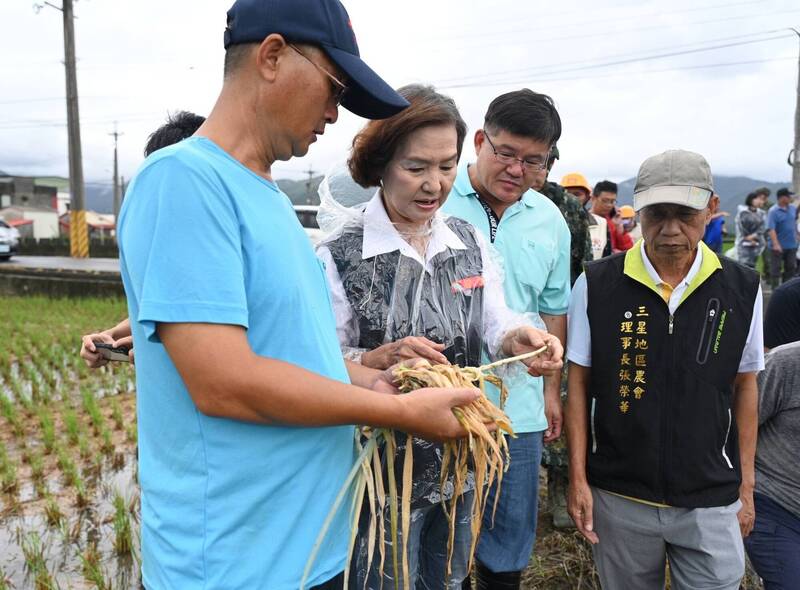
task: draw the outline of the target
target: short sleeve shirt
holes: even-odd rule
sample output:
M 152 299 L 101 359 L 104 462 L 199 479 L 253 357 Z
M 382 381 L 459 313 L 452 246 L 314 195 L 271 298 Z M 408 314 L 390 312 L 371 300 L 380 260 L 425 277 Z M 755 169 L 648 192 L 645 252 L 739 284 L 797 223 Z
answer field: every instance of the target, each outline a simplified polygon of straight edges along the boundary
M 781 208 L 776 204 L 769 209 L 767 217 L 767 226 L 769 230 L 775 230 L 780 246 L 785 249 L 797 248 L 797 230 L 796 226 L 797 210 L 794 205 L 789 205 L 785 208 Z
M 568 227 L 558 207 L 544 195 L 528 189 L 520 200 L 505 211 L 497 227 L 494 246 L 503 258 L 504 292 L 508 307 L 519 313 L 531 312 L 553 315 L 563 315 L 567 312 L 570 288 L 570 235 Z M 525 375 L 512 380 L 506 410 L 516 432 L 537 432 L 547 429 L 547 421 L 544 412 L 543 379 Z M 461 167 L 451 192 L 443 208 L 444 212 L 468 221 L 489 240 L 490 221 L 471 184 L 467 167 Z
M 288 362 L 338 381 L 349 381 L 339 348 L 324 272 L 285 195 L 274 184 L 256 175 L 206 138 L 192 138 L 150 155 L 131 183 L 120 217 L 121 270 L 127 297 L 136 352 L 140 482 L 142 490 L 142 547 L 143 581 L 148 588 L 211 588 L 296 590 L 318 534 L 353 461 L 353 427 L 303 428 L 256 424 L 207 416 L 199 412 L 157 334 L 157 323 L 202 323 L 239 325 L 247 329 L 248 342 L 255 354 Z M 346 510 L 335 518 L 308 579 L 309 587 L 338 575 L 345 565 L 348 533 Z

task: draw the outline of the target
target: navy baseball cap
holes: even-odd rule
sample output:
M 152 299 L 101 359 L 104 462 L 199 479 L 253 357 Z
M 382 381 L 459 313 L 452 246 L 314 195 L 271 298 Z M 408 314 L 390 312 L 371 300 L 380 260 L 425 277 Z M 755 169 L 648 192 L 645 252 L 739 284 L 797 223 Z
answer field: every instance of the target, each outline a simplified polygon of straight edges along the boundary
M 259 43 L 271 34 L 280 34 L 290 41 L 318 46 L 348 77 L 347 90 L 341 104 L 355 114 L 370 119 L 381 119 L 396 115 L 410 104 L 369 67 L 360 57 L 355 35 L 348 14 L 339 0 L 237 0 L 227 13 L 227 25 L 224 36 L 224 45 L 226 49 L 232 45 L 247 43 Z

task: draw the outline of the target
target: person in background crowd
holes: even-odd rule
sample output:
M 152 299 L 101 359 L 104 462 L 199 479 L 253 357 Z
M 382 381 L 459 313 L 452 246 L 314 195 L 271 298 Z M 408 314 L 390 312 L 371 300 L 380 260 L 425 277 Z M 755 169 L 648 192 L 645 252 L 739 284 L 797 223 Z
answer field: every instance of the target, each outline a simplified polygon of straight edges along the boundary
M 769 300 L 765 316 L 764 333 L 764 343 L 767 350 L 784 344 L 800 340 L 800 277 L 796 277 L 784 283 L 774 290 Z
M 531 188 L 545 195 L 559 208 L 570 230 L 571 238 L 571 285 L 583 271 L 584 263 L 593 260 L 591 240 L 589 230 L 589 215 L 578 198 L 557 183 L 548 180 L 548 176 L 555 162 L 560 156 L 557 146 L 553 146 L 547 167 L 536 175 L 536 179 Z
M 794 193 L 787 188 L 781 188 L 776 193 L 777 203 L 770 208 L 767 215 L 767 227 L 771 251 L 770 270 L 770 281 L 773 288 L 795 276 L 797 265 L 797 208 L 791 203 Z
M 608 223 L 605 217 L 595 215 L 588 210 L 587 220 L 592 250 L 592 259 L 596 260 L 611 254 L 611 244 L 609 238 L 608 227 Z M 584 210 L 587 210 L 591 195 L 591 189 L 586 178 L 582 173 L 574 172 L 563 176 L 561 180 L 562 186 L 570 193 L 576 196 L 581 203 Z
M 106 365 L 109 361 L 98 353 L 94 343 L 99 342 L 110 344 L 117 348 L 128 348 L 130 360 L 134 363 L 134 352 L 129 319 L 125 318 L 117 325 L 100 332 L 84 335 L 81 340 L 81 348 L 79 354 L 89 368 L 96 368 Z M 180 111 L 169 116 L 166 123 L 161 126 L 150 135 L 144 149 L 144 156 L 147 157 L 155 151 L 174 144 L 193 135 L 206 119 L 202 116 L 186 111 Z
M 800 470 L 795 468 L 800 450 L 800 340 L 774 348 L 766 357 L 765 370 L 758 375 L 759 403 L 759 427 L 755 461 L 755 524 L 752 532 L 744 541 L 752 565 L 764 583 L 765 590 L 794 590 L 800 582 Z
M 616 210 L 617 190 L 617 184 L 604 179 L 596 184 L 591 196 L 591 211 L 595 216 L 607 220 L 608 242 L 611 246 L 611 253 L 623 252 L 631 248 L 633 244 L 632 240 L 623 228 L 621 218 Z
M 728 234 L 724 226 L 726 217 L 729 213 L 722 211 L 715 211 L 712 215 L 707 225 L 703 238 L 704 243 L 719 256 L 722 252 L 723 236 Z
M 466 127 L 453 100 L 428 86 L 410 85 L 397 90 L 411 105 L 397 116 L 369 123 L 355 136 L 348 167 L 354 181 L 365 188 L 380 187 L 369 201 L 341 214 L 332 232 L 316 250 L 325 267 L 332 298 L 340 344 L 367 367 L 384 370 L 409 358 L 421 357 L 435 364 L 481 366 L 483 350 L 494 360 L 550 346 L 548 355 L 528 369 L 535 375 L 560 371 L 562 346 L 558 338 L 534 327 L 524 315 L 512 312 L 505 304 L 501 274 L 495 265 L 486 240 L 468 222 L 439 213 L 455 179 Z M 461 496 L 452 496 L 453 480 L 441 483 L 443 446 L 417 437 L 413 439 L 413 479 L 409 536 L 407 542 L 410 587 L 458 590 L 467 575 L 472 541 L 472 507 L 476 482 L 470 471 Z M 380 577 L 380 552 L 375 551 L 372 564 L 368 563 L 369 536 L 365 525 L 356 540 L 358 589 L 402 588 L 404 580 L 396 580 L 388 567 Z M 321 195 L 320 217 L 337 210 L 332 200 L 353 198 L 331 190 Z M 399 440 L 395 458 L 397 473 L 401 473 L 408 442 L 404 436 Z M 442 503 L 457 503 L 453 538 L 449 538 L 449 514 L 442 509 Z M 386 530 L 390 530 L 391 500 L 387 496 L 384 515 Z M 384 555 L 392 554 L 392 539 L 386 539 Z M 453 547 L 452 559 L 448 563 L 447 546 Z M 459 282 L 468 287 L 454 291 Z
M 769 280 L 770 274 L 771 248 L 769 242 L 769 237 L 767 229 L 767 206 L 769 203 L 769 198 L 771 194 L 771 190 L 767 187 L 759 187 L 752 192 L 756 195 L 759 195 L 763 197 L 763 204 L 758 210 L 759 214 L 763 216 L 764 222 L 764 236 L 763 236 L 765 247 L 761 255 L 762 267 L 762 276 Z
M 577 171 L 563 176 L 561 180 L 561 184 L 564 188 L 566 190 L 578 198 L 584 208 L 586 208 L 591 196 L 591 188 L 585 176 Z
M 619 208 L 619 213 L 624 231 L 628 234 L 634 244 L 641 238 L 641 229 L 637 220 L 637 214 L 631 205 L 624 205 Z
M 673 587 L 738 590 L 745 566 L 742 538 L 749 534 L 753 521 L 754 456 L 757 432 L 757 400 L 756 373 L 764 367 L 760 283 L 757 273 L 725 258 L 718 258 L 701 240 L 706 224 L 717 206 L 710 167 L 700 154 L 674 149 L 647 159 L 638 170 L 633 207 L 640 212 L 643 240 L 634 249 L 590 264 L 574 286 L 570 303 L 568 347 L 569 373 L 566 425 L 570 467 L 569 512 L 582 535 L 590 542 L 603 589 L 662 590 L 665 582 L 665 564 L 668 559 Z
M 150 154 L 131 182 L 119 218 L 120 269 L 126 293 L 136 351 L 139 476 L 142 492 L 142 575 L 145 588 L 297 589 L 304 583 L 313 588 L 341 589 L 347 556 L 349 520 L 345 512 L 326 519 L 354 461 L 353 424 L 382 425 L 442 441 L 465 434 L 451 410 L 477 398 L 478 390 L 424 390 L 395 396 L 390 374 L 343 361 L 323 269 L 288 199 L 272 180 L 272 164 L 306 154 L 311 144 L 338 120 L 339 104 L 367 118 L 386 118 L 409 105 L 361 59 L 346 10 L 337 0 L 238 0 L 227 13 L 223 85 L 211 113 L 193 137 Z M 311 565 L 307 562 L 325 522 L 331 526 Z
M 570 231 L 559 210 L 549 199 L 530 189 L 538 173 L 547 166 L 551 149 L 561 135 L 561 121 L 551 97 L 526 89 L 502 94 L 492 101 L 487 110 L 483 127 L 475 132 L 474 145 L 477 155 L 476 163 L 460 168 L 450 195 L 443 208 L 444 212 L 470 222 L 502 255 L 504 266 L 504 290 L 508 307 L 519 313 L 539 313 L 551 334 L 564 341 L 570 280 Z M 497 485 L 490 489 L 487 506 L 497 505 L 497 512 L 486 511 L 476 556 L 476 575 L 478 588 L 519 588 L 523 570 L 530 560 L 535 538 L 538 503 L 538 475 L 543 442 L 555 441 L 560 435 L 561 423 L 560 373 L 543 379 L 525 376 L 519 385 L 512 383 L 506 409 L 518 437 L 508 439 L 511 457 L 499 497 Z
M 160 127 L 150 135 L 144 149 L 144 156 L 146 157 L 158 150 L 176 143 L 193 135 L 197 130 L 205 121 L 205 117 L 186 111 L 179 111 L 179 112 L 169 115 L 166 123 Z
M 766 217 L 763 208 L 766 198 L 763 192 L 752 192 L 745 198 L 745 204 L 739 206 L 735 217 L 736 235 L 736 255 L 739 262 L 753 269 L 756 269 L 756 261 L 763 251 L 765 247 Z

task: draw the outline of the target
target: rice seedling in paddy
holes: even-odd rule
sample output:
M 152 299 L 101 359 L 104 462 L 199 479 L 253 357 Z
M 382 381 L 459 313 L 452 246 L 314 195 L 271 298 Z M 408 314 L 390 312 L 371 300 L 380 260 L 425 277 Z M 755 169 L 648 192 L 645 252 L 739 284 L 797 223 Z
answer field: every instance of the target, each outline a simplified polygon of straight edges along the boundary
M 80 508 L 84 508 L 89 505 L 89 501 L 90 497 L 87 491 L 85 483 L 83 479 L 80 475 L 76 475 L 72 482 L 72 486 L 76 493 L 75 502 L 76 506 Z
M 124 427 L 124 420 L 121 408 L 118 400 L 116 397 L 112 397 L 110 401 L 112 412 L 112 418 L 116 429 L 121 431 Z
M 23 428 L 19 414 L 18 414 L 16 406 L 7 396 L 0 392 L 0 414 L 12 425 L 14 434 L 18 437 L 23 434 Z
M 10 578 L 6 574 L 1 565 L 0 568 L 0 590 L 9 590 L 12 588 Z
M 94 585 L 97 590 L 110 590 L 112 586 L 101 564 L 101 557 L 96 545 L 97 544 L 89 543 L 85 551 L 79 554 L 82 567 L 82 572 L 85 579 Z
M 2 441 L 0 441 L 0 491 L 7 493 L 16 491 L 18 485 L 17 470 L 13 460 L 10 458 L 6 447 Z
M 44 510 L 47 524 L 54 527 L 59 527 L 64 521 L 64 515 L 56 500 L 50 495 L 48 495 L 45 501 Z
M 96 398 L 93 392 L 87 388 L 81 388 L 81 397 L 84 409 L 91 421 L 95 436 L 100 435 L 104 425 L 105 420 Z
M 72 408 L 68 408 L 63 411 L 62 416 L 65 431 L 67 436 L 67 440 L 73 445 L 78 444 L 82 429 L 75 412 Z
M 35 590 L 56 590 L 57 586 L 53 578 L 48 570 L 44 555 L 44 548 L 38 533 L 32 532 L 24 536 L 21 544 L 27 570 L 30 576 L 33 580 Z
M 44 478 L 44 460 L 41 453 L 35 448 L 28 451 L 28 463 L 30 467 L 32 480 L 36 483 L 41 483 Z
M 37 413 L 41 430 L 42 440 L 45 450 L 48 454 L 52 452 L 56 441 L 55 427 L 51 413 L 46 407 L 39 407 Z
M 130 554 L 133 546 L 131 520 L 127 505 L 123 496 L 117 491 L 114 495 L 113 501 L 114 511 L 113 525 L 115 537 L 114 542 L 114 548 L 117 554 L 122 555 Z
M 78 474 L 77 468 L 72 458 L 64 447 L 59 445 L 57 448 L 57 463 L 59 468 L 63 474 L 66 482 L 70 485 L 77 478 Z
M 84 460 L 88 459 L 91 455 L 91 447 L 89 443 L 88 438 L 83 434 L 81 434 L 78 439 L 78 446 L 80 458 Z
M 128 441 L 133 443 L 137 443 L 138 439 L 138 434 L 136 422 L 132 422 L 126 429 L 126 434 Z
M 113 443 L 111 432 L 107 427 L 103 427 L 101 434 L 102 440 L 101 450 L 105 455 L 109 456 L 113 455 L 115 448 L 114 441 Z

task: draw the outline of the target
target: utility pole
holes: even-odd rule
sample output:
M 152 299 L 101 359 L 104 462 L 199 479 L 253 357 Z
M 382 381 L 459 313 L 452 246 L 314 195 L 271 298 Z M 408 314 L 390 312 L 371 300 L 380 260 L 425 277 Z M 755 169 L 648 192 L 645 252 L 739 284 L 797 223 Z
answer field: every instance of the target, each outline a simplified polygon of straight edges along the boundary
M 115 123 L 114 132 L 109 134 L 114 138 L 114 151 L 113 174 L 113 212 L 116 226 L 121 205 L 121 189 L 118 166 L 118 137 L 123 134 L 117 131 L 116 121 Z
M 70 251 L 72 257 L 85 258 L 89 257 L 88 236 L 85 214 L 85 188 L 83 175 L 76 67 L 74 29 L 73 0 L 63 0 L 60 7 L 46 0 L 43 4 L 34 4 L 34 8 L 37 12 L 46 5 L 62 12 L 63 24 L 66 83 L 69 170 L 70 192 Z
M 792 178 L 793 190 L 796 194 L 800 194 L 800 50 L 798 56 L 798 76 L 797 89 L 794 131 L 794 145 L 793 149 L 790 153 L 788 161 L 793 170 Z M 800 31 L 793 28 L 791 30 L 795 32 L 800 40 Z
M 312 185 L 313 177 L 316 172 L 309 163 L 309 167 L 307 171 L 308 176 L 308 180 L 306 182 L 306 203 L 310 205 L 312 202 Z

